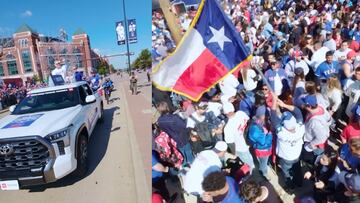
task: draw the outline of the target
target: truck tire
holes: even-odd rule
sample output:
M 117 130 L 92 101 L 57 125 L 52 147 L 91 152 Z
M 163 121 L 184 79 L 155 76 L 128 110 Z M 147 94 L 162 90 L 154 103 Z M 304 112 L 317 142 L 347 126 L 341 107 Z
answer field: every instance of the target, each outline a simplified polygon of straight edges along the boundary
M 102 103 L 101 102 L 101 107 L 100 111 L 101 115 L 98 121 L 100 122 L 98 123 L 103 123 L 104 121 L 104 108 Z
M 78 139 L 77 146 L 77 158 L 76 156 L 77 162 L 77 167 L 75 171 L 74 172 L 74 176 L 77 177 L 83 177 L 86 175 L 88 168 L 88 140 L 84 134 L 80 134 Z

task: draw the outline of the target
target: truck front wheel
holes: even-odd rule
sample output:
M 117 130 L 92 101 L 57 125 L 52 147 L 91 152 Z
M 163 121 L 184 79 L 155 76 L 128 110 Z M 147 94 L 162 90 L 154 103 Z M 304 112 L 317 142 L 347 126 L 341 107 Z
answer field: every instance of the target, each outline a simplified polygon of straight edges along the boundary
M 77 162 L 77 167 L 75 171 L 74 172 L 74 176 L 79 177 L 83 177 L 86 175 L 88 168 L 88 140 L 85 135 L 81 134 L 80 134 L 78 139 L 77 148 L 77 158 L 76 156 Z

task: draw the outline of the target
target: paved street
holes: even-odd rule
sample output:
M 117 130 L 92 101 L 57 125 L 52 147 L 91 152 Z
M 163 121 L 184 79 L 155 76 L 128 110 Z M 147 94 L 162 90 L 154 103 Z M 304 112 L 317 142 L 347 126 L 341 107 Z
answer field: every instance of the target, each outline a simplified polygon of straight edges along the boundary
M 102 124 L 98 124 L 90 140 L 89 153 L 89 161 L 90 169 L 87 176 L 81 180 L 77 180 L 67 177 L 55 183 L 51 184 L 18 191 L 0 191 L 0 202 L 9 202 L 13 203 L 22 202 L 50 203 L 77 202 L 84 202 L 88 203 L 97 202 L 150 202 L 151 185 L 150 156 L 151 141 L 150 138 L 150 120 L 151 114 L 150 107 L 151 89 L 144 75 L 139 75 L 139 91 L 142 91 L 137 95 L 132 95 L 128 91 L 128 77 L 124 75 L 122 79 L 120 76 L 113 75 L 112 78 L 115 84 L 116 91 L 114 91 L 111 97 L 112 101 L 109 105 L 105 105 L 105 122 Z M 8 113 L 2 113 L 0 117 L 4 116 Z

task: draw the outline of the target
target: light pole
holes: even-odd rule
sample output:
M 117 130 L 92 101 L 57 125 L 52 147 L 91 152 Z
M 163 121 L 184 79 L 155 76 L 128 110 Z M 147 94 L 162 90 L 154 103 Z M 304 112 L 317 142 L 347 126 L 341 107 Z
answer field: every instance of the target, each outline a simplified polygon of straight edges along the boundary
M 128 38 L 128 24 L 126 16 L 125 1 L 126 0 L 121 1 L 123 2 L 123 8 L 125 25 L 126 39 L 127 52 L 128 66 L 128 70 L 129 74 L 131 72 L 130 57 L 129 47 Z

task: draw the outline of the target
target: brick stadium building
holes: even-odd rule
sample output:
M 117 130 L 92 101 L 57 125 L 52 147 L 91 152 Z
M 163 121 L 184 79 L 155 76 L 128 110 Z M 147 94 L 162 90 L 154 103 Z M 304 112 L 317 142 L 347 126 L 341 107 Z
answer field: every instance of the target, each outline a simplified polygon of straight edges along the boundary
M 72 36 L 72 41 L 68 42 L 62 39 L 46 36 L 39 34 L 27 25 L 20 26 L 11 38 L 0 38 L 0 44 L 3 48 L 2 55 L 0 55 L 0 77 L 6 85 L 10 83 L 18 85 L 22 84 L 36 76 L 43 80 L 47 80 L 50 73 L 55 67 L 53 61 L 65 59 L 66 63 L 71 67 L 75 66 L 83 70 L 85 74 L 89 74 L 92 68 L 97 67 L 101 60 L 100 56 L 91 49 L 89 36 L 82 30 L 78 29 Z

